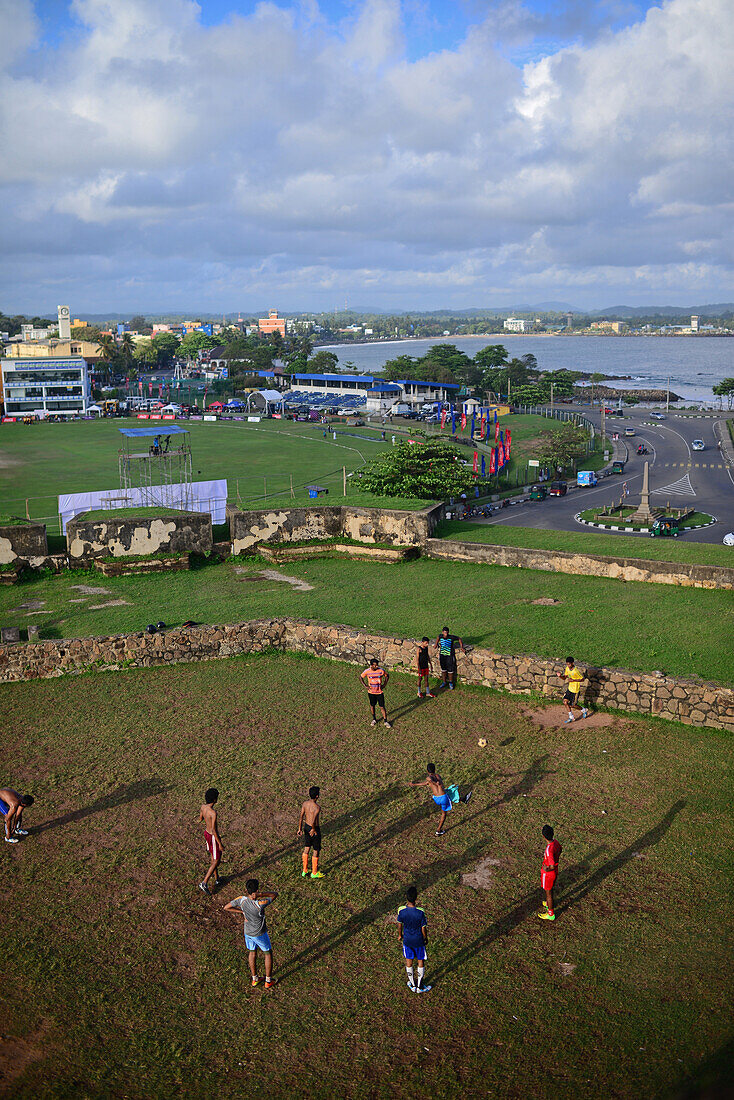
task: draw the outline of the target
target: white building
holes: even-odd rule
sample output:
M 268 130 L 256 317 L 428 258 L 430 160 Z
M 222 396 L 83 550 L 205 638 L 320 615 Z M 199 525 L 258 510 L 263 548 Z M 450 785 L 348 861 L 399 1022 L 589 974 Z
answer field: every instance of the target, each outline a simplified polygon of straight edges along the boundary
M 699 316 L 695 315 L 691 315 L 690 322 L 690 327 L 692 332 L 696 332 L 699 331 Z
M 504 319 L 503 325 L 504 329 L 509 332 L 516 332 L 523 333 L 527 331 L 531 324 L 532 323 L 520 318 L 511 318 Z
M 1 364 L 3 397 L 6 416 L 21 416 L 37 412 L 72 415 L 85 413 L 91 401 L 89 380 L 86 360 L 80 357 L 61 357 L 57 358 L 3 359 Z
M 384 378 L 367 375 L 325 374 L 295 374 L 292 378 L 293 387 L 303 392 L 311 391 L 317 394 L 368 397 L 369 393 L 385 382 Z M 394 386 L 392 402 L 403 402 L 415 408 L 431 402 L 456 402 L 460 388 L 459 384 L 451 384 L 410 380 L 397 380 L 389 384 Z

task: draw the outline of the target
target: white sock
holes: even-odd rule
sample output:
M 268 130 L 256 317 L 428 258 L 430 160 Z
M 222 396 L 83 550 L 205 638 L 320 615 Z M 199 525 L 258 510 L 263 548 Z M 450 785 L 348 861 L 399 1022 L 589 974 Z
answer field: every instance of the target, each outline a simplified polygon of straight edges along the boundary
M 411 984 L 414 984 L 413 968 L 412 967 L 406 967 L 406 971 L 408 980 Z
M 424 975 L 424 967 L 417 967 L 418 982 L 417 983 L 421 988 Z

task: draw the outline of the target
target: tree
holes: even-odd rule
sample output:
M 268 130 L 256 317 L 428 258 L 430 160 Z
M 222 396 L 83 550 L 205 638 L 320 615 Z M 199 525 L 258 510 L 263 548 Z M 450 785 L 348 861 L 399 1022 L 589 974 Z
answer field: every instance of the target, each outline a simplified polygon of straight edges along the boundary
M 100 351 L 101 367 L 100 373 L 108 382 L 114 367 L 118 364 L 120 359 L 119 352 L 115 339 L 109 334 L 101 334 L 97 342 Z
M 180 340 L 172 333 L 158 333 L 152 339 L 152 346 L 155 348 L 157 356 L 157 365 L 163 367 L 168 367 L 175 356 L 179 347 Z
M 339 360 L 337 355 L 332 352 L 324 350 L 318 350 L 307 363 L 309 373 L 319 373 L 321 374 L 334 373 L 338 365 Z
M 136 349 L 135 343 L 132 336 L 129 332 L 125 332 L 120 341 L 118 349 L 119 357 L 122 365 L 124 369 L 128 369 L 134 357 Z
M 584 429 L 572 422 L 564 422 L 559 431 L 544 431 L 539 434 L 539 445 L 535 454 L 542 463 L 555 469 L 560 468 L 573 467 L 576 460 L 586 453 L 586 433 Z
M 727 397 L 727 408 L 731 410 L 734 403 L 734 378 L 726 378 L 712 387 L 712 391 L 715 396 L 723 397 Z
M 188 360 L 197 358 L 200 350 L 211 348 L 216 346 L 218 342 L 217 338 L 210 336 L 203 332 L 196 331 L 192 331 L 185 336 L 181 341 L 179 348 L 179 354 Z
M 442 499 L 452 495 L 457 496 L 474 484 L 473 470 L 462 461 L 462 457 L 455 448 L 442 441 L 431 440 L 423 444 L 400 443 L 373 459 L 363 468 L 359 482 L 360 487 L 370 492 L 386 496 L 411 496 L 423 499 Z
M 134 331 L 140 331 L 149 327 L 144 316 L 140 315 L 134 315 L 130 321 L 130 328 Z
M 85 325 L 72 327 L 70 331 L 72 340 L 78 340 L 94 342 L 98 343 L 101 331 L 98 327 Z
M 386 381 L 393 381 L 399 379 L 417 378 L 418 366 L 419 360 L 414 357 L 406 355 L 400 355 L 394 359 L 386 361 L 384 368 L 384 377 Z

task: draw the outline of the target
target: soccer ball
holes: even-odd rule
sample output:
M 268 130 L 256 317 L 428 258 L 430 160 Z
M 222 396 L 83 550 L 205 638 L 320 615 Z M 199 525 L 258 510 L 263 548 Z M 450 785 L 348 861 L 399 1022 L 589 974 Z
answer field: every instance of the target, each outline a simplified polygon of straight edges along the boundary
M 478 741 L 478 746 L 482 748 L 486 747 L 487 746 L 487 742 L 486 738 L 480 738 Z

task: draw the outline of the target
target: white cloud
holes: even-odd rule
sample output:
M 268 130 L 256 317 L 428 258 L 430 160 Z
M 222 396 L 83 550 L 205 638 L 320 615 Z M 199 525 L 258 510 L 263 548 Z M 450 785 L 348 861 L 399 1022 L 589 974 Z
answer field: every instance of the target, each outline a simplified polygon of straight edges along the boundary
M 474 26 L 458 46 L 407 60 L 399 0 L 361 0 L 350 21 L 331 27 L 313 1 L 287 9 L 261 2 L 250 17 L 233 16 L 218 26 L 201 26 L 198 6 L 188 0 L 74 0 L 78 30 L 55 52 L 35 49 L 40 27 L 28 2 L 8 0 L 0 15 L 1 185 L 0 229 L 14 263 L 4 307 L 40 308 L 54 299 L 37 297 L 67 279 L 68 297 L 88 309 L 195 305 L 228 308 L 274 296 L 285 308 L 325 304 L 323 296 L 343 289 L 366 304 L 480 305 L 500 288 L 520 296 L 579 293 L 580 304 L 603 304 L 609 294 L 673 289 L 682 301 L 692 294 L 724 299 L 732 294 L 731 178 L 734 29 L 726 0 L 668 0 L 632 26 L 563 48 L 519 68 L 498 49 L 496 12 Z M 503 5 L 503 19 L 519 33 L 524 12 L 516 3 Z

